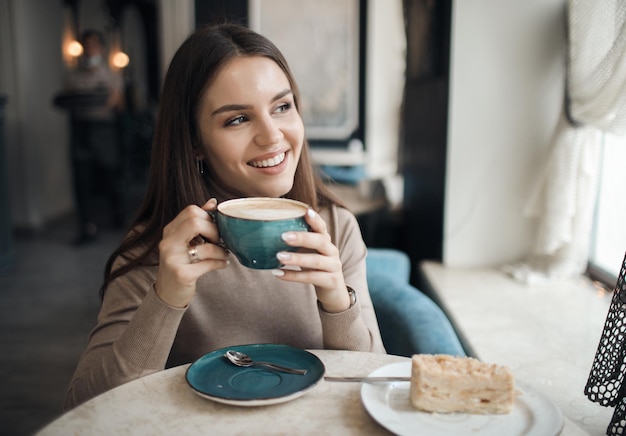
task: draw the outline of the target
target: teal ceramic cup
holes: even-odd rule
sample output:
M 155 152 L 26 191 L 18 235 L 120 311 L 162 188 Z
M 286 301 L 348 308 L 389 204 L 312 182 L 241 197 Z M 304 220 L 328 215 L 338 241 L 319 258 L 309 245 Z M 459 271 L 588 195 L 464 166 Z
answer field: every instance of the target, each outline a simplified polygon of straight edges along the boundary
M 276 256 L 279 251 L 295 251 L 299 248 L 287 245 L 280 236 L 285 232 L 292 231 L 297 232 L 310 230 L 305 218 L 306 213 L 309 208 L 305 203 L 289 199 L 264 197 L 251 197 L 229 200 L 218 204 L 215 216 L 220 235 L 226 247 L 236 256 L 240 263 L 249 268 L 258 269 L 274 269 L 282 266 Z

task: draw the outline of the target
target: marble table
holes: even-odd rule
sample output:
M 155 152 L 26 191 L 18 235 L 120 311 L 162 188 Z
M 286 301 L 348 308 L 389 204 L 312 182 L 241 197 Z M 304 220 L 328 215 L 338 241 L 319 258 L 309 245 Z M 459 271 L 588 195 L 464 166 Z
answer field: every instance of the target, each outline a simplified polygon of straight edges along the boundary
M 322 382 L 302 397 L 282 404 L 254 407 L 231 406 L 207 400 L 195 394 L 186 384 L 185 374 L 188 364 L 142 378 L 118 387 L 95 398 L 68 412 L 41 430 L 38 436 L 50 436 L 74 434 L 87 435 L 114 435 L 227 434 L 287 434 L 384 435 L 390 433 L 370 417 L 361 402 L 361 383 Z M 326 368 L 326 375 L 339 376 L 364 375 L 389 364 L 409 361 L 408 357 L 348 351 L 310 350 L 321 359 Z M 585 434 L 565 418 L 561 436 L 580 436 Z
M 442 304 L 473 350 L 481 360 L 509 366 L 519 380 L 525 381 L 552 400 L 561 410 L 565 418 L 586 434 L 593 436 L 604 436 L 614 410 L 588 400 L 583 392 L 593 361 L 611 300 L 612 293 L 600 288 L 584 277 L 556 280 L 549 283 L 529 285 L 521 283 L 495 268 L 455 268 L 428 261 L 420 265 L 421 271 L 440 299 Z

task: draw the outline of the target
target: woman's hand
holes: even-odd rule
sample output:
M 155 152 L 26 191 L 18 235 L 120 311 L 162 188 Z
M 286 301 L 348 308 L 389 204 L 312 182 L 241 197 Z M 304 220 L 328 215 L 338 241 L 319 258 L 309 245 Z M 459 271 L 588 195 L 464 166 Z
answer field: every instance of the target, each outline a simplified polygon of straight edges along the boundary
M 314 285 L 318 299 L 325 311 L 335 313 L 347 310 L 350 306 L 350 301 L 342 271 L 342 265 L 337 247 L 333 245 L 327 231 L 326 222 L 314 211 L 310 208 L 306 215 L 306 219 L 311 228 L 311 232 L 286 232 L 282 237 L 288 245 L 303 248 L 308 250 L 296 252 L 280 252 L 277 256 L 283 265 L 299 266 L 302 271 L 295 271 L 286 269 L 274 270 L 273 273 L 282 280 L 294 282 L 309 283 Z
M 163 230 L 163 237 L 159 245 L 160 258 L 156 284 L 157 295 L 166 303 L 175 307 L 185 307 L 191 300 L 195 293 L 197 279 L 209 271 L 225 268 L 228 263 L 228 253 L 218 244 L 220 240 L 217 228 L 207 212 L 215 210 L 218 202 L 214 199 L 210 199 L 201 207 L 193 205 L 187 207 L 176 216 Z

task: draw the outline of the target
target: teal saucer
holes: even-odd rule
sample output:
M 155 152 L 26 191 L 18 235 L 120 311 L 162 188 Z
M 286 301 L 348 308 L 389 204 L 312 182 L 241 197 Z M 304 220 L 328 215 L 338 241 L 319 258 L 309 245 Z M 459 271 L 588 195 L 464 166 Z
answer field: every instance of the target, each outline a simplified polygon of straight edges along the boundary
M 257 406 L 282 403 L 299 397 L 318 384 L 325 372 L 325 367 L 319 358 L 308 351 L 284 345 L 268 344 L 254 344 L 252 345 L 242 345 L 219 349 L 205 355 L 190 365 L 186 373 L 186 381 L 196 394 L 208 399 L 223 403 L 241 406 Z M 254 361 L 264 361 L 307 370 L 305 375 L 290 374 L 258 366 L 243 368 L 230 363 L 223 355 L 229 348 L 249 355 Z

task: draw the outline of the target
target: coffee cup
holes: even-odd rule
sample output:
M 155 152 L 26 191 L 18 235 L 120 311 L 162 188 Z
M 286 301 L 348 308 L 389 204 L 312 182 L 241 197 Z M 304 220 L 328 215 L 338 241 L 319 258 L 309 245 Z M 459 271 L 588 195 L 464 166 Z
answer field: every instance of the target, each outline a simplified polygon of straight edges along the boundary
M 305 218 L 306 213 L 309 208 L 306 204 L 295 200 L 281 198 L 259 197 L 232 199 L 219 203 L 214 216 L 222 239 L 226 247 L 236 256 L 240 263 L 249 268 L 258 269 L 275 269 L 281 266 L 276 254 L 282 251 L 295 251 L 299 248 L 288 246 L 280 236 L 285 232 L 293 231 L 297 232 L 310 230 Z

